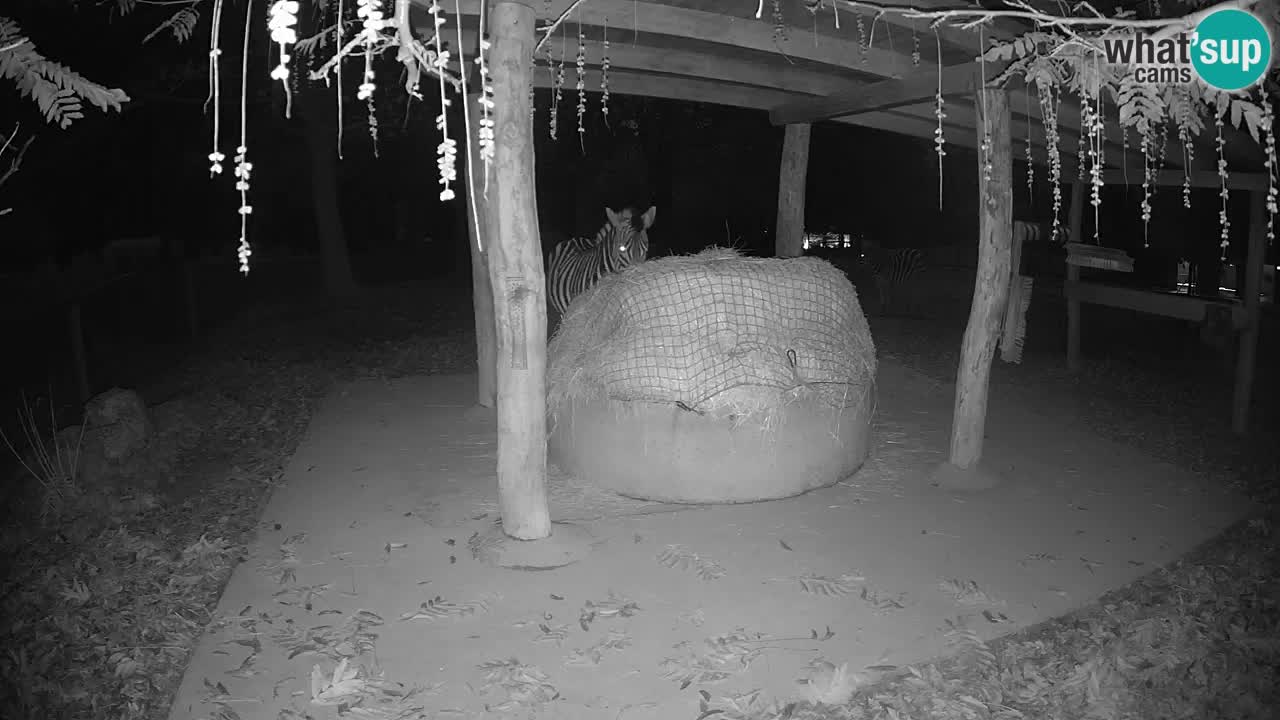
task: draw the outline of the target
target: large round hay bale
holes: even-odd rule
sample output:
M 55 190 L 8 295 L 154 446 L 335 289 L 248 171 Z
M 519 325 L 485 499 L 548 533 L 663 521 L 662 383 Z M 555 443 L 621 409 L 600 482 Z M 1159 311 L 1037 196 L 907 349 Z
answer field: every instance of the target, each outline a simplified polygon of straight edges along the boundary
M 572 302 L 548 350 L 549 452 L 552 461 L 578 478 L 632 497 L 673 502 L 745 502 L 786 497 L 835 483 L 856 471 L 867 455 L 870 419 L 875 405 L 876 353 L 855 292 L 845 275 L 817 258 L 752 259 L 718 248 L 695 255 L 651 260 L 605 279 Z

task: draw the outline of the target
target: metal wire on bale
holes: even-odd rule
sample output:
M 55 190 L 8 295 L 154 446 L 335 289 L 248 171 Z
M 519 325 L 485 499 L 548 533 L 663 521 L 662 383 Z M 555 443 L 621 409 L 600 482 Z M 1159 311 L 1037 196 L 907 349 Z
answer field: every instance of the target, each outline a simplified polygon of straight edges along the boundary
M 873 390 L 876 371 L 875 349 L 854 288 L 844 274 L 824 260 L 808 257 L 785 259 L 743 257 L 732 249 L 713 248 L 694 255 L 653 259 L 606 278 L 572 302 L 548 350 L 548 411 L 553 421 L 573 400 L 608 399 L 619 403 L 667 403 L 691 412 L 767 424 L 777 408 L 799 401 L 818 401 L 838 411 L 859 403 Z

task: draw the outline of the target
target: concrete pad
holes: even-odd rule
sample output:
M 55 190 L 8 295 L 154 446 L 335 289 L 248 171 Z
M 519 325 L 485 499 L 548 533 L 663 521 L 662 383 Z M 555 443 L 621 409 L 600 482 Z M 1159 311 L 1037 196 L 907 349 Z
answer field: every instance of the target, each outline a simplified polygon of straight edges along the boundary
M 570 565 L 540 572 L 519 572 L 482 563 L 473 553 L 498 518 L 493 412 L 473 410 L 474 378 L 442 376 L 349 384 L 322 406 L 267 507 L 248 561 L 236 568 L 217 609 L 226 620 L 200 641 L 170 716 L 176 720 L 212 715 L 206 680 L 227 687 L 227 703 L 243 718 L 275 718 L 285 709 L 314 714 L 333 712 L 312 703 L 312 675 L 331 677 L 341 652 L 371 644 L 377 650 L 350 661 L 422 692 L 411 699 L 431 716 L 470 718 L 544 697 L 538 717 L 644 720 L 698 715 L 699 689 L 718 697 L 761 688 L 764 698 L 797 698 L 807 663 L 821 659 L 865 673 L 867 666 L 916 662 L 945 653 L 944 621 L 959 617 L 986 640 L 1072 610 L 1182 554 L 1250 511 L 1250 504 L 1173 466 L 1101 438 L 993 385 L 983 463 L 1004 480 L 989 490 L 955 492 L 930 483 L 931 471 L 945 458 L 954 388 L 882 361 L 870 456 L 856 475 L 836 485 L 780 501 L 726 506 L 679 506 L 625 499 L 554 470 L 547 480 L 553 521 L 573 523 L 592 536 L 593 551 Z M 705 651 L 704 640 L 740 630 L 739 641 L 718 646 L 748 653 L 721 684 L 681 683 L 688 653 Z M 506 689 L 486 687 L 486 680 L 507 680 Z
M 533 540 L 520 540 L 505 534 L 499 520 L 469 541 L 476 559 L 498 567 L 517 570 L 548 570 L 566 566 L 582 559 L 591 551 L 593 538 L 589 532 L 578 526 L 568 523 L 553 523 L 549 537 Z

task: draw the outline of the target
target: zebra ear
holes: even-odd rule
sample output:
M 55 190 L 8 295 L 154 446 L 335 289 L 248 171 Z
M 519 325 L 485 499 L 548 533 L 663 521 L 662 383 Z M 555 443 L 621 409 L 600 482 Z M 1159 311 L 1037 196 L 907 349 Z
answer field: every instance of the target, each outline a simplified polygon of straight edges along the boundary
M 622 212 L 618 212 L 606 206 L 605 208 L 609 224 L 616 227 L 622 225 L 626 222 L 626 218 L 624 218 Z
M 656 217 L 656 206 L 652 206 L 643 214 L 642 218 L 643 222 L 642 227 L 647 230 L 653 223 Z

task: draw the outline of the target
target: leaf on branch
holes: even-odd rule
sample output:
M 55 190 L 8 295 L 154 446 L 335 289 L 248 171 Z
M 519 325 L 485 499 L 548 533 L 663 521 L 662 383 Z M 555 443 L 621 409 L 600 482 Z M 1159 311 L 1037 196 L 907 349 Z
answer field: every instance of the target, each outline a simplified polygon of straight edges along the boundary
M 1053 34 L 1042 32 L 1031 32 L 1010 41 L 997 41 L 980 57 L 987 61 L 1007 61 L 1017 58 L 1031 57 L 1044 52 L 1050 52 L 1054 45 L 1060 44 L 1059 38 Z M 1047 48 L 1041 49 L 1042 43 Z
M 181 44 L 186 42 L 193 36 L 195 28 L 200 18 L 199 11 L 191 6 L 180 10 L 163 23 L 158 26 L 142 39 L 142 44 L 146 44 L 150 40 L 167 29 L 171 30 L 176 41 Z
M 1264 110 L 1250 99 L 1232 99 L 1231 112 L 1231 124 L 1235 127 L 1239 128 L 1241 119 L 1243 119 L 1250 134 L 1255 141 L 1261 144 L 1260 133 Z
M 83 117 L 81 101 L 86 101 L 104 111 L 110 109 L 120 111 L 121 105 L 130 99 L 123 90 L 116 88 L 110 89 L 89 80 L 60 64 L 46 59 L 37 51 L 31 41 L 15 44 L 22 36 L 17 22 L 0 16 L 0 45 L 11 48 L 0 53 L 0 76 L 14 83 L 21 96 L 31 98 L 49 122 L 58 124 L 64 130 L 73 121 Z
M 1041 87 L 1057 87 L 1066 81 L 1066 74 L 1061 65 L 1049 57 L 1041 56 L 1033 59 L 1027 66 L 1025 72 L 1025 77 L 1027 84 L 1034 84 Z
M 1138 82 L 1133 74 L 1129 72 L 1120 79 L 1117 95 L 1120 123 L 1122 127 L 1134 127 L 1142 135 L 1146 135 L 1162 122 L 1165 112 L 1165 107 L 1158 86 L 1150 84 Z
M 1202 116 L 1203 107 L 1199 102 L 1199 97 L 1194 95 L 1191 87 L 1183 85 L 1173 85 L 1166 88 L 1164 102 L 1168 109 L 1169 116 L 1173 119 L 1176 126 L 1188 136 L 1198 136 L 1204 128 L 1204 124 Z

